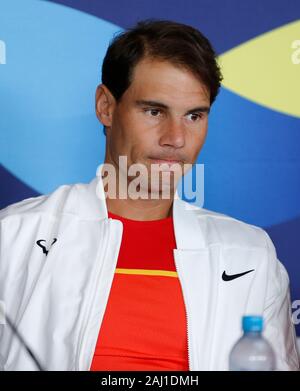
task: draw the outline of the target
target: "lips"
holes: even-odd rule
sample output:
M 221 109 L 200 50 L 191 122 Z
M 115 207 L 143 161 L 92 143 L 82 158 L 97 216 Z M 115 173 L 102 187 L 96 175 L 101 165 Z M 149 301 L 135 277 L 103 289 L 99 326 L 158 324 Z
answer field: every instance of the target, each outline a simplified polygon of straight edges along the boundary
M 180 160 L 168 159 L 162 159 L 150 158 L 151 162 L 151 169 L 156 170 L 156 169 L 160 171 L 172 171 L 176 170 L 176 172 L 181 172 L 182 168 L 182 163 Z
M 161 159 L 157 158 L 150 158 L 153 163 L 156 164 L 167 164 L 171 165 L 169 164 L 181 163 L 181 161 L 179 160 L 177 160 L 170 158 Z

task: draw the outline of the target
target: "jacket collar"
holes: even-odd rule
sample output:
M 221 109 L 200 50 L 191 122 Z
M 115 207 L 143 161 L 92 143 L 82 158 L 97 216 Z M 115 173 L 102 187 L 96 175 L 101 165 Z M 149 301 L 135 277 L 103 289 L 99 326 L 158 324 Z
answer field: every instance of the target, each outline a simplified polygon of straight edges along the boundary
M 192 205 L 179 198 L 178 191 L 176 190 L 173 203 L 173 221 L 177 250 L 196 250 L 205 247 L 205 243 L 201 221 L 198 216 L 201 212 L 201 208 Z M 108 214 L 101 174 L 100 175 L 101 170 L 98 168 L 96 177 L 88 184 L 87 191 L 82 198 L 82 202 L 79 203 L 80 215 L 86 219 L 97 219 L 102 220 L 108 218 Z

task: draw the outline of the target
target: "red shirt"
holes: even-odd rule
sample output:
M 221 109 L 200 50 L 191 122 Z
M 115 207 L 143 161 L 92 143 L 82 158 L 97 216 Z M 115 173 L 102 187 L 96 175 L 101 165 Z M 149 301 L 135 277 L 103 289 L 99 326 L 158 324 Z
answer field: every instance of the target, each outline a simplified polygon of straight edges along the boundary
M 121 220 L 123 224 L 123 236 L 114 277 L 106 309 L 100 330 L 92 364 L 90 370 L 188 370 L 187 341 L 187 324 L 185 308 L 181 287 L 176 270 L 173 255 L 173 250 L 176 246 L 172 217 L 151 221 L 137 221 L 125 218 L 109 213 L 109 217 Z

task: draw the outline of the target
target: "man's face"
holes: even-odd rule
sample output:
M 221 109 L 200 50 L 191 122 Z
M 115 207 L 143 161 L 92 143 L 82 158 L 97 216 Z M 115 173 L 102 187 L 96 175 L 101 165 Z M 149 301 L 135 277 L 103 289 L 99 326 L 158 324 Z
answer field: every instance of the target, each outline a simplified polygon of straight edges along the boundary
M 127 156 L 127 168 L 136 162 L 145 165 L 149 174 L 149 185 L 151 188 L 150 179 L 151 164 L 161 164 L 160 160 L 175 160 L 180 164 L 181 172 L 185 174 L 184 165 L 194 163 L 204 143 L 207 131 L 208 121 L 208 113 L 210 105 L 210 96 L 206 88 L 190 71 L 175 66 L 169 62 L 160 60 L 146 58 L 139 62 L 135 67 L 130 87 L 126 90 L 121 99 L 114 107 L 111 125 L 107 129 L 106 162 L 118 166 L 119 156 Z M 173 164 L 161 166 L 166 172 Z M 129 176 L 128 181 L 133 180 Z

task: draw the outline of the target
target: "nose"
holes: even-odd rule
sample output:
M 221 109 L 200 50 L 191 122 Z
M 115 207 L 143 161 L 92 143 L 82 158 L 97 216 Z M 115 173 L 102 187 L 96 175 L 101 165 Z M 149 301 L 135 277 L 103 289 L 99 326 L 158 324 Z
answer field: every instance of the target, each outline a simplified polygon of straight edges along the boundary
M 163 146 L 170 146 L 174 148 L 182 148 L 185 144 L 185 133 L 184 126 L 179 119 L 170 119 L 164 123 L 164 127 L 160 138 L 160 145 Z

